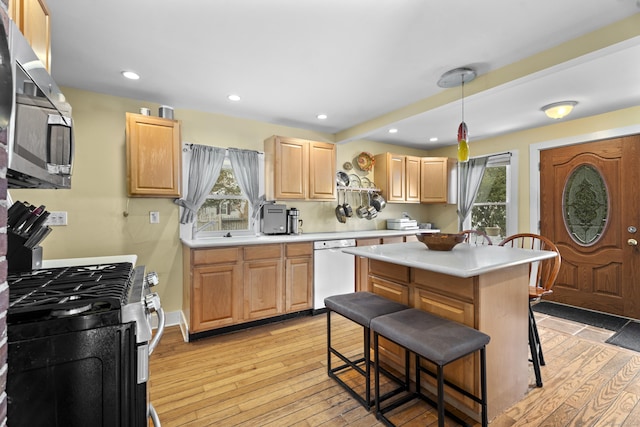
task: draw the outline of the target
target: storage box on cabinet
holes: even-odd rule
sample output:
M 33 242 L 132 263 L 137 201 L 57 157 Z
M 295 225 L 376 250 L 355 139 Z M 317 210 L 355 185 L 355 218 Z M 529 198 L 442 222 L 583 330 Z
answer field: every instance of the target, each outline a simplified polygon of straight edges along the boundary
M 265 159 L 265 182 L 267 199 L 280 200 L 333 200 L 336 196 L 335 176 L 336 172 L 336 149 L 334 144 L 279 136 L 273 136 L 264 141 Z

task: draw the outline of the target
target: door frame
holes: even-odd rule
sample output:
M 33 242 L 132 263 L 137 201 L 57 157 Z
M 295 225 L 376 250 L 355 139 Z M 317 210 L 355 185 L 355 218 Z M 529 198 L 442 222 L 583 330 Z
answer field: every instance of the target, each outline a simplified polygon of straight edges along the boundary
M 577 144 L 584 143 L 636 134 L 640 134 L 640 125 L 632 125 L 626 127 L 610 129 L 542 142 L 529 145 L 529 155 L 530 159 L 529 168 L 529 183 L 530 187 L 529 206 L 530 217 L 529 230 L 533 233 L 540 233 L 540 170 L 539 166 L 540 160 L 540 151 L 546 149 Z

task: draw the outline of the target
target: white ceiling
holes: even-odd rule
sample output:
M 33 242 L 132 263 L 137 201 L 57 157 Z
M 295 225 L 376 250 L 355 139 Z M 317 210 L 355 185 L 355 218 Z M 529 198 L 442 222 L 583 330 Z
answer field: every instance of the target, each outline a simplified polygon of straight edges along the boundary
M 59 85 L 169 105 L 175 108 L 205 111 L 335 134 L 335 141 L 366 139 L 426 149 L 455 143 L 457 127 L 461 119 L 460 88 L 441 89 L 436 82 L 446 70 L 471 65 L 480 76 L 465 86 L 465 116 L 471 141 L 551 123 L 540 110 L 543 105 L 562 100 L 579 101 L 569 120 L 640 104 L 640 29 L 631 29 L 632 37 L 587 47 L 574 59 L 575 46 L 559 51 L 559 60 L 535 71 L 535 63 L 505 79 L 498 69 L 521 61 L 640 12 L 640 0 L 482 0 L 209 0 L 175 1 L 160 0 L 46 0 L 52 16 L 52 73 Z M 142 76 L 138 81 L 125 80 L 119 73 L 131 69 Z M 231 92 L 243 97 L 234 104 L 226 98 Z M 320 112 L 329 115 L 323 122 L 315 118 Z M 393 126 L 400 131 L 392 135 L 386 131 Z M 439 142 L 428 142 L 435 135 Z

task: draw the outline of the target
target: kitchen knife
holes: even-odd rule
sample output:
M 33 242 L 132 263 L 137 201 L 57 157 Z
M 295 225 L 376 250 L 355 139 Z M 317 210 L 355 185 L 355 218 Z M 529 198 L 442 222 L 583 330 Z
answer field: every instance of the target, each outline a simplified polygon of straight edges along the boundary
M 32 249 L 41 243 L 48 235 L 52 230 L 50 226 L 46 226 L 40 228 L 31 235 L 27 240 L 23 246 L 28 249 Z
M 12 228 L 14 232 L 18 233 L 20 228 L 24 223 L 24 222 L 28 220 L 32 213 L 32 210 L 36 208 L 34 207 L 36 206 L 26 207 L 26 211 L 16 220 Z
M 20 233 L 24 235 L 28 235 L 28 231 L 29 227 L 31 227 L 45 210 L 45 206 L 44 205 L 40 205 L 39 207 L 35 209 L 31 212 L 31 216 L 22 225 L 19 230 Z
M 26 232 L 27 234 L 31 235 L 36 231 L 45 223 L 47 219 L 50 215 L 50 212 L 46 211 L 45 211 L 39 216 L 38 216 L 31 226 Z
M 10 209 L 10 214 L 8 211 L 7 225 L 12 229 L 16 227 L 18 222 L 24 215 L 29 213 L 29 209 L 28 206 L 21 202 L 15 202 Z

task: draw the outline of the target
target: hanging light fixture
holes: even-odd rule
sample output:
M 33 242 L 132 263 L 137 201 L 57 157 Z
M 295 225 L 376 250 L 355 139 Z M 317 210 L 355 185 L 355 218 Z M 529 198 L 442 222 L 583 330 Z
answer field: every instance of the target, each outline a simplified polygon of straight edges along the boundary
M 573 109 L 578 103 L 575 101 L 564 101 L 562 102 L 552 103 L 541 108 L 549 118 L 556 119 L 560 119 L 570 114 Z
M 475 70 L 468 68 L 457 68 L 444 73 L 438 81 L 438 86 L 445 88 L 450 88 L 460 86 L 462 94 L 461 98 L 462 114 L 462 120 L 458 128 L 457 138 L 458 144 L 458 162 L 467 162 L 469 159 L 469 146 L 468 129 L 464 119 L 464 85 L 465 83 L 473 80 L 476 76 Z

